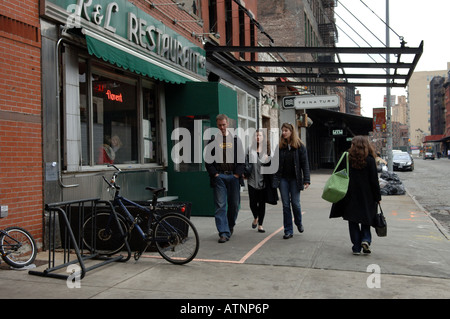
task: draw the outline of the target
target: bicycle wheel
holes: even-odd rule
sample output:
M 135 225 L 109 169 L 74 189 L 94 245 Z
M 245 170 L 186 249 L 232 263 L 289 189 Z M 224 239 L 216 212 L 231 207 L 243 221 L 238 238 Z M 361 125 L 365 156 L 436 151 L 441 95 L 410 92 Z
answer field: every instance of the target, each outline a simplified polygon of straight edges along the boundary
M 189 219 L 180 214 L 174 213 L 163 215 L 161 218 L 156 224 L 153 231 L 153 240 L 161 256 L 168 261 L 175 264 L 184 264 L 189 262 L 194 259 L 199 249 L 199 239 L 197 231 L 195 227 Z
M 6 234 L 3 234 L 0 239 L 0 243 L 2 259 L 9 265 L 16 268 L 21 268 L 25 266 L 29 265 L 34 262 L 37 253 L 37 249 L 35 241 L 31 234 L 26 230 L 20 227 L 13 226 L 5 229 Z
M 125 240 L 127 239 L 127 225 L 123 217 L 117 216 L 117 223 L 110 211 L 99 211 L 91 215 L 87 218 L 83 225 L 83 242 L 84 246 L 93 253 L 97 253 L 101 255 L 105 255 L 109 256 L 117 253 L 122 250 L 125 244 Z

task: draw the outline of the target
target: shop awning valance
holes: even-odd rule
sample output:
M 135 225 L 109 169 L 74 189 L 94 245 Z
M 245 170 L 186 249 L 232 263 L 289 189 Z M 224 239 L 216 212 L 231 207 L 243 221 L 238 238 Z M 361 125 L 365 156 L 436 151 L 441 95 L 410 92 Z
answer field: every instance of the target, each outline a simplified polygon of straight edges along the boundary
M 84 33 L 89 54 L 93 55 L 117 66 L 136 73 L 140 75 L 147 76 L 158 80 L 176 84 L 182 84 L 191 81 L 198 81 L 200 80 L 187 74 L 167 64 L 163 63 L 148 55 L 145 55 L 122 44 L 98 35 L 97 34 L 86 29 L 81 30 Z

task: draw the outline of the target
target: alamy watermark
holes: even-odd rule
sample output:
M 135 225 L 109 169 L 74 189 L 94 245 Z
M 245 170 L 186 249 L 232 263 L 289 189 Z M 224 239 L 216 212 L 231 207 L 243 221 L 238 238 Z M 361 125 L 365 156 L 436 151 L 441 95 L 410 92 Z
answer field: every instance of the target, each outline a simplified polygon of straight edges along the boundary
M 376 288 L 381 288 L 381 268 L 379 265 L 375 264 L 370 264 L 367 268 L 367 272 L 372 274 L 367 277 L 366 283 L 367 287 L 371 289 Z
M 66 280 L 66 284 L 69 289 L 77 288 L 81 288 L 81 267 L 75 264 L 74 264 L 67 266 L 66 272 L 70 274 Z
M 186 164 L 197 163 L 224 163 L 224 149 L 228 150 L 233 157 L 226 155 L 226 162 L 230 163 L 235 157 L 238 163 L 245 163 L 246 159 L 246 154 L 249 154 L 248 159 L 248 163 L 256 163 L 258 159 L 264 163 L 268 162 L 268 165 L 261 168 L 261 174 L 273 174 L 277 172 L 278 168 L 278 143 L 269 148 L 267 140 L 269 138 L 268 129 L 264 128 L 259 129 L 251 128 L 246 129 L 240 128 L 227 128 L 229 134 L 224 142 L 219 128 L 208 128 L 202 133 L 202 120 L 194 120 L 193 132 L 184 127 L 176 128 L 172 131 L 171 138 L 175 143 L 171 151 L 171 158 L 175 164 L 186 163 Z M 256 135 L 261 133 L 263 137 L 260 143 L 260 148 L 258 153 L 256 153 Z M 273 129 L 269 132 L 278 137 L 278 129 Z M 267 154 L 271 154 L 270 163 L 267 160 Z M 243 141 L 247 141 L 248 146 L 244 148 Z M 233 140 L 236 135 L 239 139 Z M 237 145 L 234 145 L 235 141 Z

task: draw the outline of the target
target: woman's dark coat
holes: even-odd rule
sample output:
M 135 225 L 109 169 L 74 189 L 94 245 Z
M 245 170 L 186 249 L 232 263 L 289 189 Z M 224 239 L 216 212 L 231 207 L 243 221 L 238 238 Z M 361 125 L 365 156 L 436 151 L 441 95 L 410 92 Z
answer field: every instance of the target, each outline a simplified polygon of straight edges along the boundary
M 303 144 L 294 152 L 294 165 L 297 185 L 300 190 L 304 190 L 304 184 L 306 183 L 311 184 L 309 165 L 307 152 L 306 148 Z M 279 186 L 283 169 L 284 160 L 287 152 L 289 151 L 288 148 L 278 148 L 275 152 L 275 156 L 278 156 L 278 163 L 279 167 L 277 172 L 274 176 L 272 184 L 274 188 L 278 188 Z
M 353 168 L 350 163 L 349 176 L 349 186 L 346 196 L 340 201 L 332 205 L 330 214 L 330 218 L 343 217 L 344 220 L 352 221 L 366 225 L 373 226 L 374 221 L 377 211 L 377 202 L 381 200 L 381 196 L 376 163 L 374 158 L 369 155 L 366 160 L 367 164 L 365 168 L 361 169 Z

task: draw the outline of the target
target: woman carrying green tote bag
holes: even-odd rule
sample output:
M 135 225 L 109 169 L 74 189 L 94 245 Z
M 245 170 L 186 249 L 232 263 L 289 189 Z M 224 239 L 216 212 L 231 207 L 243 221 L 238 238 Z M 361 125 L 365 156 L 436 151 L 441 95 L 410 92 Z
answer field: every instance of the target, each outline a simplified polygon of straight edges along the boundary
M 349 167 L 348 152 L 344 152 L 336 166 L 333 173 L 327 181 L 323 190 L 322 198 L 328 202 L 335 203 L 339 201 L 344 198 L 347 192 L 349 183 Z M 346 168 L 336 172 L 344 157 L 346 158 Z
M 375 153 L 366 136 L 355 136 L 352 140 L 351 146 L 348 152 L 349 170 L 348 169 L 349 180 L 348 189 L 344 198 L 337 202 L 332 204 L 330 212 L 330 218 L 336 218 L 341 217 L 348 222 L 353 255 L 359 255 L 362 253 L 367 254 L 371 253 L 371 243 L 372 239 L 371 232 L 371 227 L 376 227 L 375 223 L 377 211 L 377 206 L 381 199 L 381 195 L 376 162 L 374 157 Z

